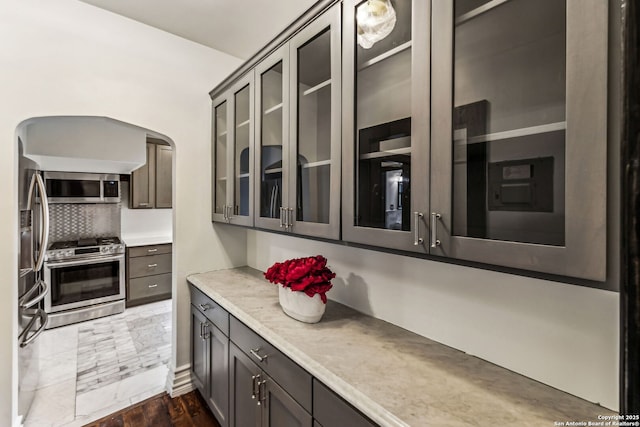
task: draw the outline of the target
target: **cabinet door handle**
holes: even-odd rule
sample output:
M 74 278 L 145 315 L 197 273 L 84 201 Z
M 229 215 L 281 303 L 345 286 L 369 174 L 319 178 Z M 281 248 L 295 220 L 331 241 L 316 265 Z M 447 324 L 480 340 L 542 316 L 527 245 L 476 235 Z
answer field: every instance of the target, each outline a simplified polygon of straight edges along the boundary
M 148 253 L 153 253 L 158 251 L 158 249 L 156 248 L 152 249 L 148 249 L 148 251 L 147 249 Z
M 157 282 L 156 284 L 152 284 L 148 285 L 148 288 L 154 288 L 158 286 Z
M 251 398 L 255 400 L 259 392 L 259 388 L 258 384 L 260 379 L 260 375 L 258 374 L 252 376 L 252 394 Z
M 424 243 L 424 240 L 420 235 L 419 231 L 420 219 L 423 218 L 424 214 L 418 211 L 414 212 L 414 245 L 416 246 L 420 244 Z
M 148 203 L 139 203 L 139 206 L 147 206 L 150 204 Z
M 201 321 L 200 326 L 200 333 L 199 335 L 202 340 L 203 338 L 203 324 Z
M 266 400 L 266 393 L 264 393 L 265 389 L 266 380 L 263 380 L 258 382 L 258 400 L 257 405 L 261 405 L 261 401 L 262 402 Z
M 200 302 L 199 307 L 202 311 L 206 311 L 210 308 L 211 308 L 209 304 L 207 303 L 201 303 Z
M 441 219 L 441 214 L 432 211 L 431 216 L 431 240 L 430 244 L 431 248 L 435 248 L 441 244 L 440 240 L 437 239 L 437 220 Z
M 154 264 L 150 264 L 149 263 L 148 268 L 154 268 L 158 266 L 158 264 L 156 263 Z
M 288 208 L 287 221 L 287 228 L 291 229 L 293 225 L 293 213 L 294 209 L 292 208 Z
M 209 338 L 209 334 L 208 329 L 209 325 L 208 322 L 205 322 L 203 325 L 203 340 L 205 340 Z
M 226 208 L 227 212 L 226 217 L 227 222 L 230 222 L 231 219 L 233 214 L 233 208 L 231 205 L 227 205 Z
M 259 354 L 260 348 L 259 346 L 258 348 L 254 349 L 250 349 L 250 353 L 260 361 L 258 362 L 262 362 L 267 359 L 268 355 L 265 355 L 263 356 Z

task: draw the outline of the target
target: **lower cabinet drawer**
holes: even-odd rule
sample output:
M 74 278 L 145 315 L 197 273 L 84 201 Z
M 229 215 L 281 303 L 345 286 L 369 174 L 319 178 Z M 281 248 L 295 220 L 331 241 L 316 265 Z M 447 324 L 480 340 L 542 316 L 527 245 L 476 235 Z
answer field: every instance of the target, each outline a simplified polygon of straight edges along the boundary
M 378 426 L 349 404 L 319 381 L 315 379 L 313 381 L 313 415 L 317 425 L 318 422 L 322 427 L 340 427 L 344 426 L 355 427 L 373 427 Z
M 135 278 L 150 275 L 157 275 L 171 272 L 172 254 L 165 254 L 141 257 L 133 258 L 129 258 L 129 270 L 128 274 L 129 278 Z
M 238 348 L 252 360 L 295 399 L 308 413 L 312 411 L 312 376 L 302 368 L 245 325 L 234 317 L 230 315 L 230 340 L 236 344 Z
M 171 293 L 171 273 L 143 277 L 129 280 L 129 292 L 128 299 L 133 300 L 148 297 L 164 294 Z

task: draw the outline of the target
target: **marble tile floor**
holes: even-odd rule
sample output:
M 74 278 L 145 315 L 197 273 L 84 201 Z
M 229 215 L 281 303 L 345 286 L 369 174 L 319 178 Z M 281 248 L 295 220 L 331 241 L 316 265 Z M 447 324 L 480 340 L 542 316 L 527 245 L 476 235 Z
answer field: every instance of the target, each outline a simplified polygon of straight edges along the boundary
M 170 338 L 171 332 L 171 299 L 126 309 L 124 313 L 45 331 L 39 338 L 39 352 L 40 377 L 34 400 L 24 422 L 24 427 L 79 427 L 155 395 L 164 392 L 171 350 Z

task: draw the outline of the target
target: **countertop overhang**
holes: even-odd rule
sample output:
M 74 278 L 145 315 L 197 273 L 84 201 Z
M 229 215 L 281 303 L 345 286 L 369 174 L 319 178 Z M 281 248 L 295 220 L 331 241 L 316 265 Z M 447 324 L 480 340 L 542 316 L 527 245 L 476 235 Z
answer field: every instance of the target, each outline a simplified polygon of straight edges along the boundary
M 188 281 L 322 382 L 381 426 L 466 426 L 511 425 L 538 427 L 561 422 L 603 421 L 598 416 L 615 415 L 612 411 L 538 382 L 488 362 L 423 337 L 330 300 L 323 318 L 318 324 L 306 324 L 288 317 L 279 307 L 277 286 L 269 283 L 258 270 L 244 267 L 189 275 Z

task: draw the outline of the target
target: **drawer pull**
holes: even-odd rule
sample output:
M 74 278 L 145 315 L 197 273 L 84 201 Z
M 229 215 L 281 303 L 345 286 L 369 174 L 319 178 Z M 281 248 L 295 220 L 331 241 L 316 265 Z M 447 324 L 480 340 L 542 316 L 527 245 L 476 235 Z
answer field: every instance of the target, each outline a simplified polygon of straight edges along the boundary
M 156 264 L 150 264 L 149 263 L 148 268 L 154 268 L 158 266 L 157 262 Z
M 255 349 L 250 349 L 250 353 L 260 361 L 258 362 L 262 362 L 267 359 L 268 355 L 261 356 L 258 352 L 260 351 L 260 347 L 259 347 Z
M 199 307 L 201 311 L 206 311 L 210 308 L 211 308 L 209 304 L 207 303 L 201 303 L 200 302 Z
M 148 253 L 153 253 L 158 251 L 158 249 L 156 248 L 152 249 L 148 249 L 148 251 L 147 249 Z
M 147 286 L 150 288 L 154 288 L 158 286 L 157 282 L 156 284 L 153 284 Z

